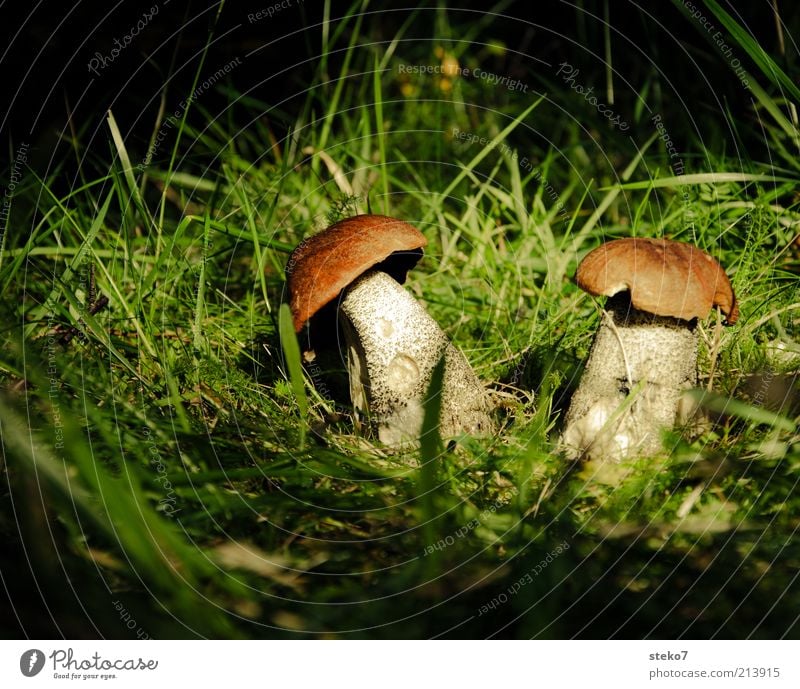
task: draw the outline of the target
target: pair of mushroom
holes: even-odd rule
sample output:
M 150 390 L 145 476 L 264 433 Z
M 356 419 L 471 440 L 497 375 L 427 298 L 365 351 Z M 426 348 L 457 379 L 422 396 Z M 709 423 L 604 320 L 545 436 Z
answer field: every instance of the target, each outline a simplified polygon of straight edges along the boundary
M 297 333 L 324 307 L 338 299 L 338 317 L 345 340 L 351 398 L 354 408 L 372 416 L 380 440 L 389 446 L 416 441 L 422 426 L 425 396 L 436 364 L 443 357 L 445 364 L 441 393 L 440 433 L 444 436 L 493 431 L 490 395 L 467 362 L 424 308 L 401 285 L 407 271 L 418 261 L 427 242 L 422 234 L 406 222 L 384 216 L 362 215 L 340 221 L 296 247 L 287 266 L 290 305 Z M 561 441 L 569 455 L 620 459 L 635 454 L 653 454 L 661 448 L 661 431 L 682 419 L 681 402 L 683 392 L 697 384 L 697 319 L 706 317 L 713 306 L 720 306 L 729 325 L 735 322 L 739 314 L 731 284 L 719 264 L 708 254 L 690 245 L 669 240 L 623 239 L 604 244 L 587 255 L 577 270 L 577 284 L 592 295 L 609 297 L 584 375 L 572 400 Z

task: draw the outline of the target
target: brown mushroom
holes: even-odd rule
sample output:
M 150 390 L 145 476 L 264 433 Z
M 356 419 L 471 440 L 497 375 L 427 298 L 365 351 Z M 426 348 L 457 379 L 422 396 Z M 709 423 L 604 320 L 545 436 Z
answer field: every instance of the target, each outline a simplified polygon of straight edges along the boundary
M 338 317 L 345 339 L 351 398 L 354 409 L 368 413 L 376 424 L 380 441 L 395 446 L 417 441 L 422 426 L 424 398 L 436 363 L 444 355 L 445 367 L 442 389 L 441 434 L 446 437 L 466 432 L 487 432 L 493 428 L 488 394 L 461 352 L 452 345 L 442 330 L 424 309 L 398 282 L 419 259 L 427 242 L 416 228 L 400 220 L 380 215 L 363 215 L 343 220 L 300 244 L 291 255 L 287 267 L 289 298 L 295 328 L 298 332 L 322 307 L 338 298 Z
M 336 298 L 343 289 L 368 270 L 392 257 L 394 267 L 382 266 L 384 272 L 389 272 L 401 282 L 405 280 L 405 272 L 418 262 L 428 241 L 413 225 L 390 217 L 377 215 L 361 215 L 342 220 L 304 241 L 292 252 L 286 268 L 291 308 L 296 332 L 300 332 L 304 324 L 323 307 Z
M 581 382 L 573 397 L 566 418 L 561 442 L 571 456 L 619 459 L 631 456 L 655 454 L 662 449 L 661 434 L 664 429 L 687 420 L 690 412 L 681 405 L 684 391 L 697 385 L 697 321 L 707 317 L 714 306 L 719 307 L 729 326 L 738 319 L 738 305 L 728 277 L 715 259 L 698 248 L 685 243 L 662 239 L 629 238 L 608 242 L 589 253 L 581 263 L 576 274 L 577 284 L 585 291 L 595 296 L 608 296 L 603 315 Z

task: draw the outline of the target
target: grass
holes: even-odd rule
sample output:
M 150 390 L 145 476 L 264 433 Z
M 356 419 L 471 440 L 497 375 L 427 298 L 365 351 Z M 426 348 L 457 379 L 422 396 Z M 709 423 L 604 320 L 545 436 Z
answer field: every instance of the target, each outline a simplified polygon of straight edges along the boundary
M 435 76 L 404 78 L 396 64 L 439 64 L 448 46 L 446 13 L 440 12 L 435 43 L 403 43 L 403 26 L 391 44 L 361 45 L 365 29 L 354 15 L 331 25 L 316 81 L 294 114 L 220 84 L 231 105 L 216 119 L 197 101 L 183 116 L 171 150 L 160 151 L 145 169 L 114 112 L 107 119 L 108 157 L 86 150 L 85 180 L 66 190 L 57 171 L 41 179 L 30 169 L 17 196 L 0 258 L 3 323 L 0 410 L 5 481 L 0 497 L 3 562 L 2 578 L 17 611 L 6 632 L 34 636 L 279 637 L 797 637 L 800 448 L 796 406 L 769 406 L 764 391 L 798 366 L 798 165 L 791 121 L 762 73 L 752 124 L 733 124 L 738 140 L 763 136 L 775 156 L 762 162 L 695 139 L 682 156 L 686 174 L 679 176 L 645 109 L 638 109 L 636 146 L 552 75 L 531 76 L 531 94 L 514 94 L 483 81 Z M 501 434 L 440 445 L 437 434 L 417 452 L 389 453 L 348 414 L 347 401 L 318 374 L 300 367 L 300 349 L 287 320 L 283 269 L 291 247 L 337 218 L 369 209 L 410 220 L 429 238 L 429 248 L 407 285 L 505 401 Z M 555 450 L 558 427 L 599 323 L 600 306 L 570 281 L 580 257 L 603 241 L 632 234 L 689 240 L 717 257 L 731 276 L 743 314 L 733 329 L 703 325 L 699 370 L 714 423 L 697 439 L 671 430 L 664 455 L 607 467 L 568 463 Z M 670 136 L 687 134 L 676 119 Z M 457 140 L 454 128 L 475 138 Z

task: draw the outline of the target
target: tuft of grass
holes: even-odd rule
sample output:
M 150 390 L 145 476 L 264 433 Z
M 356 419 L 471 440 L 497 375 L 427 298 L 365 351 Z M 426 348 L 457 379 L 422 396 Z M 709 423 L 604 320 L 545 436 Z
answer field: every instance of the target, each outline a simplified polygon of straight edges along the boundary
M 300 415 L 300 433 L 298 445 L 298 451 L 304 450 L 305 444 L 308 407 L 303 374 L 300 349 L 294 330 L 291 311 L 288 304 L 283 303 L 280 308 L 279 315 L 279 333 L 289 379 Z

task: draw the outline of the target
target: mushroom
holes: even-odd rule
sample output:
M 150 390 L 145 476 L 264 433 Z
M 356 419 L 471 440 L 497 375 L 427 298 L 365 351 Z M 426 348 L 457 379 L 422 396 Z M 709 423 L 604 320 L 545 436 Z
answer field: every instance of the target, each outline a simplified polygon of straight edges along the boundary
M 418 440 L 423 420 L 423 402 L 436 364 L 443 356 L 445 364 L 441 396 L 440 432 L 444 436 L 492 431 L 494 425 L 490 415 L 492 406 L 487 392 L 461 352 L 455 348 L 435 321 L 401 285 L 407 271 L 417 263 L 428 240 L 415 228 L 401 220 L 379 215 L 361 215 L 342 220 L 300 244 L 291 254 L 287 267 L 289 300 L 297 333 L 322 308 L 338 298 L 337 313 L 345 341 L 351 400 L 354 408 L 367 413 L 376 424 L 380 441 L 393 447 Z
M 661 430 L 687 421 L 692 412 L 682 400 L 684 391 L 697 385 L 697 323 L 708 316 L 713 306 L 720 308 L 729 326 L 738 319 L 738 307 L 729 279 L 717 261 L 702 250 L 685 243 L 665 239 L 627 238 L 608 242 L 590 252 L 579 265 L 576 276 L 578 286 L 591 295 L 608 297 L 584 373 L 570 404 L 561 441 L 568 455 L 590 458 L 619 460 L 636 455 L 652 455 L 661 451 Z

